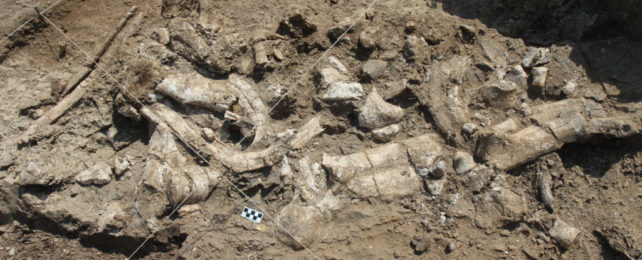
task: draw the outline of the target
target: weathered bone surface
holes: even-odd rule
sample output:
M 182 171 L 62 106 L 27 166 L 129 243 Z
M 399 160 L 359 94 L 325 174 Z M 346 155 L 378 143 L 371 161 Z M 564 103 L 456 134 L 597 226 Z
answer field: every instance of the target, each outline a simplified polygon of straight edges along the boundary
M 421 187 L 421 177 L 441 171 L 448 171 L 447 161 L 453 160 L 450 155 L 438 142 L 435 135 L 426 134 L 397 143 L 392 143 L 349 155 L 341 156 L 323 155 L 323 165 L 329 172 L 334 180 L 345 185 L 355 195 L 363 197 L 392 197 L 406 195 L 418 191 Z
M 483 159 L 503 170 L 509 170 L 547 153 L 560 149 L 564 143 L 568 143 L 587 138 L 594 135 L 603 135 L 621 138 L 635 134 L 640 132 L 640 122 L 634 115 L 619 113 L 612 116 L 607 114 L 601 106 L 594 101 L 583 99 L 567 99 L 564 100 L 533 107 L 531 119 L 536 124 L 517 130 L 518 126 L 509 120 L 493 127 L 495 132 L 483 140 L 477 150 L 477 155 Z
M 238 104 L 241 109 L 241 116 L 248 119 L 243 121 L 247 123 L 244 128 L 246 135 L 250 135 L 249 131 L 254 129 L 253 136 L 253 143 L 257 143 L 261 141 L 266 133 L 265 127 L 268 109 L 267 108 L 253 86 L 248 82 L 235 74 L 230 75 L 228 80 L 214 80 L 203 77 L 198 73 L 195 72 L 188 74 L 169 75 L 157 86 L 156 91 L 164 95 L 171 97 L 181 103 L 205 108 L 222 113 L 232 109 L 232 105 Z
M 287 150 L 286 143 L 282 140 L 262 150 L 250 152 L 239 152 L 230 147 L 217 143 L 208 143 L 195 131 L 196 127 L 188 121 L 184 119 L 175 111 L 163 104 L 156 104 L 148 108 L 141 109 L 142 114 L 150 121 L 156 124 L 166 125 L 181 136 L 182 139 L 199 148 L 213 158 L 215 162 L 220 163 L 234 172 L 238 173 L 256 170 L 273 165 L 278 162 Z M 311 124 L 306 124 L 299 133 L 295 136 L 291 145 L 298 147 L 307 144 L 308 141 L 315 136 L 309 133 L 320 133 L 314 123 L 319 118 L 314 118 Z
M 317 116 L 310 120 L 299 129 L 299 130 L 289 142 L 290 146 L 294 149 L 300 149 L 306 146 L 309 141 L 316 136 L 320 134 L 324 131 L 324 128 L 320 126 L 320 121 L 321 117 Z
M 564 221 L 556 217 L 553 227 L 547 232 L 549 236 L 555 239 L 559 244 L 565 248 L 569 247 L 573 244 L 577 237 L 581 232 L 580 230 L 576 228 L 571 226 Z
M 336 82 L 331 84 L 326 92 L 321 96 L 321 100 L 328 102 L 334 102 L 345 101 L 358 100 L 362 98 L 363 94 L 363 88 L 361 84 L 354 82 L 355 83 L 341 82 Z
M 173 99 L 183 104 L 193 105 L 213 110 L 213 111 L 222 112 L 229 110 L 233 104 L 237 102 L 237 96 L 232 93 L 223 81 L 217 81 L 206 78 L 198 73 L 194 72 L 187 74 L 179 74 L 166 76 L 161 83 L 156 86 L 156 91 Z
M 360 108 L 360 112 L 358 116 L 359 124 L 362 127 L 370 129 L 380 128 L 400 121 L 405 113 L 403 109 L 387 102 L 374 90 L 368 97 L 364 106 Z
M 377 140 L 385 142 L 389 141 L 396 135 L 400 132 L 402 128 L 400 124 L 393 124 L 382 128 L 374 129 L 372 132 L 374 136 Z
M 428 79 L 428 91 L 418 91 L 420 100 L 429 106 L 429 110 L 438 128 L 446 135 L 453 138 L 458 143 L 463 144 L 464 141 L 459 132 L 465 122 L 469 122 L 470 114 L 466 105 L 461 87 L 457 84 L 453 84 L 453 82 L 462 82 L 466 69 L 470 63 L 470 58 L 459 56 L 453 56 L 450 60 L 438 62 L 434 62 L 430 69 L 430 76 Z
M 554 209 L 554 198 L 552 192 L 552 177 L 548 171 L 538 171 L 536 180 L 537 182 L 540 198 L 542 202 L 548 210 L 553 211 Z

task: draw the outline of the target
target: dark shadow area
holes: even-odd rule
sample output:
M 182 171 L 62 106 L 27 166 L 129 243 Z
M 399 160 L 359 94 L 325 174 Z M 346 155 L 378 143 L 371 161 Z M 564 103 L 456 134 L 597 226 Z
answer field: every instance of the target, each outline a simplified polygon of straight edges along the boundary
M 642 150 L 642 137 L 638 136 L 621 139 L 613 139 L 607 138 L 591 140 L 589 142 L 568 144 L 566 145 L 558 152 L 566 168 L 577 166 L 583 169 L 584 173 L 596 178 L 600 178 L 611 168 L 613 164 L 617 163 L 623 158 L 628 155 L 634 154 Z
M 600 255 L 603 259 L 632 259 L 625 255 L 613 249 L 609 244 L 607 240 L 596 231 L 592 231 L 592 235 L 596 237 L 602 251 Z
M 611 1 L 589 0 L 527 0 L 521 1 L 499 0 L 438 0 L 446 12 L 467 19 L 477 19 L 505 36 L 522 39 L 526 44 L 535 46 L 568 45 L 572 46 L 570 58 L 576 65 L 584 67 L 592 81 L 599 83 L 607 95 L 616 96 L 620 102 L 633 102 L 642 100 L 642 66 L 637 65 L 642 62 L 642 1 L 632 0 L 615 0 Z

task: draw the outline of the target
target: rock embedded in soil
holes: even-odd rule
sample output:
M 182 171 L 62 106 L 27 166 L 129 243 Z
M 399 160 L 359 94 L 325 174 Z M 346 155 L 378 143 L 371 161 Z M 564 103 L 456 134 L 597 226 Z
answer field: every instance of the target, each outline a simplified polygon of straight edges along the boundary
M 575 83 L 575 81 L 570 80 L 572 81 L 568 81 L 562 88 L 562 93 L 567 97 L 571 96 L 574 94 L 577 87 L 577 83 Z
M 548 73 L 548 68 L 546 67 L 536 67 L 532 69 L 532 75 L 533 79 L 532 82 L 532 86 L 540 88 L 542 88 L 546 86 L 546 81 Z
M 211 142 L 215 141 L 216 139 L 216 134 L 214 130 L 206 127 L 202 129 L 202 135 L 205 139 L 206 141 Z
M 340 60 L 333 56 L 332 56 L 328 58 L 328 62 L 336 69 L 342 73 L 347 73 L 348 71 L 347 69 Z
M 411 245 L 413 248 L 416 254 L 420 255 L 427 251 L 428 251 L 429 245 L 429 243 L 427 239 L 422 237 L 414 237 L 411 241 Z
M 359 100 L 363 95 L 363 89 L 361 84 L 354 82 L 355 83 L 341 82 L 336 82 L 331 84 L 326 92 L 322 95 L 321 100 L 328 102 L 346 101 L 355 100 Z
M 377 42 L 375 38 L 378 31 L 378 28 L 374 27 L 367 27 L 360 33 L 358 42 L 361 47 L 366 50 L 372 50 L 376 49 L 377 45 Z
M 380 141 L 385 142 L 389 141 L 401 131 L 401 126 L 398 124 L 393 124 L 379 129 L 374 129 L 372 132 L 375 138 Z
M 265 45 L 262 43 L 256 43 L 253 48 L 254 52 L 255 64 L 260 65 L 264 65 L 268 63 L 269 61 L 268 54 Z
M 112 173 L 112 167 L 102 162 L 100 162 L 95 164 L 92 168 L 86 170 L 78 174 L 75 178 L 76 182 L 82 185 L 98 185 L 96 186 L 104 185 L 110 182 Z
M 466 44 L 470 44 L 474 43 L 477 36 L 477 34 L 476 29 L 472 26 L 467 25 L 463 25 L 459 27 L 458 37 L 461 42 Z
M 373 59 L 375 60 L 369 60 L 365 63 L 361 69 L 360 73 L 361 73 L 360 77 L 366 81 L 372 81 L 377 79 L 381 77 L 384 73 L 388 64 L 385 61 L 381 60 Z
M 310 245 L 319 238 L 323 229 L 325 222 L 323 215 L 319 209 L 313 206 L 300 205 L 291 203 L 281 209 L 281 210 L 277 216 L 277 221 L 296 238 L 296 240 L 291 237 L 289 233 L 284 232 L 281 228 L 277 228 L 277 237 L 280 241 L 294 249 L 299 250 L 303 249 L 303 245 Z
M 406 112 L 400 107 L 388 103 L 374 90 L 368 97 L 365 104 L 360 108 L 360 112 L 358 116 L 359 126 L 364 128 L 371 129 L 380 128 L 400 121 Z
M 328 88 L 331 84 L 339 82 L 344 82 L 348 80 L 348 77 L 344 74 L 340 72 L 336 69 L 331 67 L 327 67 L 322 69 L 321 69 L 318 74 L 319 74 L 319 81 L 320 87 L 324 89 Z
M 476 166 L 476 164 L 472 156 L 468 153 L 464 151 L 459 151 L 455 153 L 454 158 L 454 162 L 455 170 L 457 174 L 462 174 L 466 173 L 472 169 Z
M 341 21 L 336 25 L 331 28 L 326 32 L 326 36 L 330 39 L 331 42 L 336 42 L 341 35 L 348 29 L 350 25 L 354 21 L 349 17 L 347 17 Z
M 410 35 L 406 38 L 403 50 L 403 57 L 408 61 L 422 60 L 422 59 L 430 56 L 427 44 L 422 37 L 418 37 L 414 35 Z
M 562 220 L 557 217 L 554 221 L 553 227 L 547 231 L 547 234 L 556 240 L 563 248 L 568 249 L 574 242 L 581 231 L 576 228 L 571 226 Z
M 525 55 L 521 63 L 524 68 L 531 68 L 536 66 L 540 66 L 548 63 L 551 61 L 551 57 L 550 50 L 547 48 L 531 48 Z
M 494 81 L 490 81 L 485 84 L 482 89 L 482 95 L 486 103 L 494 107 L 501 108 L 506 108 L 515 106 L 517 102 L 517 94 L 518 90 L 516 84 L 510 81 L 502 80 L 498 80 Z
M 122 176 L 126 171 L 131 170 L 134 165 L 134 159 L 129 155 L 126 155 L 122 156 L 117 156 L 115 157 L 114 168 L 114 173 L 118 176 Z

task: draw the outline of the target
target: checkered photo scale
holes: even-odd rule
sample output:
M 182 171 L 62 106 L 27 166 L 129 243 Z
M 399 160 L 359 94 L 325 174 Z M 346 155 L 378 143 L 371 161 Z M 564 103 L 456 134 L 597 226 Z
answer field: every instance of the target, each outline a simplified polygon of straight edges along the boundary
M 241 215 L 241 216 L 245 218 L 253 221 L 257 223 L 260 223 L 263 217 L 263 213 L 260 212 L 247 207 L 244 207 L 243 211 Z

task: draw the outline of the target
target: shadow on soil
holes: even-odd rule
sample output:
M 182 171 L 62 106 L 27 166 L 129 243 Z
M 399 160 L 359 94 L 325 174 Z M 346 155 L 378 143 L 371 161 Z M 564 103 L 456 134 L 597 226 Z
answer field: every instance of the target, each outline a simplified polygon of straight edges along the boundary
M 614 0 L 610 1 L 590 0 L 528 0 L 520 1 L 498 0 L 434 0 L 441 3 L 444 10 L 453 15 L 468 19 L 477 19 L 505 36 L 522 39 L 526 44 L 538 46 L 567 45 L 572 46 L 571 60 L 586 69 L 591 81 L 601 84 L 607 94 L 614 96 L 621 102 L 634 102 L 642 100 L 642 66 L 637 65 L 642 61 L 642 1 L 632 0 Z

